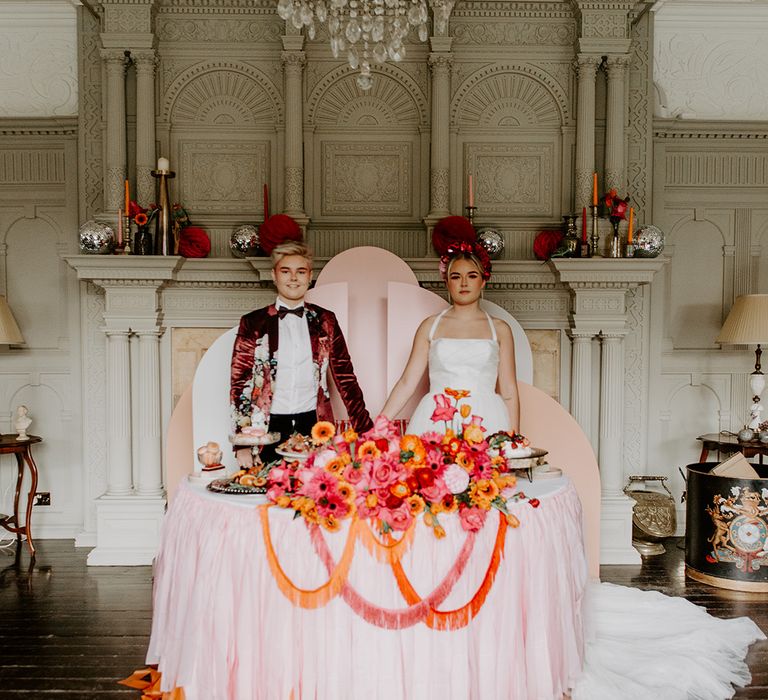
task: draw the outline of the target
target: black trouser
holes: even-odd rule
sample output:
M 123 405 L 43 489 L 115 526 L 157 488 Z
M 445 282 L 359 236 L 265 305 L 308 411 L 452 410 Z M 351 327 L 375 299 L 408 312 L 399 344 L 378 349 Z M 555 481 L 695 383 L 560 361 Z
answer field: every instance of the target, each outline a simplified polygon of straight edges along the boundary
M 312 428 L 317 421 L 317 415 L 315 410 L 296 414 L 271 414 L 268 428 L 269 432 L 278 432 L 280 435 L 278 442 L 271 445 L 266 445 L 261 449 L 260 454 L 262 462 L 267 463 L 280 458 L 275 451 L 278 446 L 295 432 L 305 435 L 310 435 Z

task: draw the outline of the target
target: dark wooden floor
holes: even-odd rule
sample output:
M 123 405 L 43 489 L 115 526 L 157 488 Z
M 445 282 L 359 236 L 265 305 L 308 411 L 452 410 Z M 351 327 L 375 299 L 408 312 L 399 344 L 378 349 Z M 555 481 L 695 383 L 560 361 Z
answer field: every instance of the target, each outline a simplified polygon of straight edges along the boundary
M 31 567 L 27 550 L 3 549 L 0 553 L 0 700 L 45 700 L 53 698 L 139 698 L 138 692 L 118 686 L 115 682 L 143 665 L 151 619 L 151 567 L 86 567 L 87 550 L 74 548 L 70 540 L 44 540 L 38 542 L 38 557 Z M 740 593 L 709 587 L 684 578 L 682 542 L 672 540 L 665 555 L 645 560 L 642 566 L 607 566 L 602 568 L 602 580 L 684 597 L 707 608 L 714 615 L 725 617 L 750 615 L 764 630 L 768 630 L 768 595 Z M 742 700 L 768 700 L 768 641 L 753 645 L 748 659 L 753 676 L 753 685 L 736 693 L 735 697 Z

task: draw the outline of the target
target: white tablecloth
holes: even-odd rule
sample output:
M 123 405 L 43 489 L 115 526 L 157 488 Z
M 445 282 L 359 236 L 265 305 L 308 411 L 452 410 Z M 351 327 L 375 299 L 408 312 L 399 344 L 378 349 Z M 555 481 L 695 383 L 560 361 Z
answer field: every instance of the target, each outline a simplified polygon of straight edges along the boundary
M 520 528 L 506 528 L 503 556 L 490 592 L 478 613 L 463 629 L 433 630 L 422 621 L 400 629 L 382 628 L 366 620 L 366 610 L 402 611 L 401 621 L 407 619 L 409 608 L 398 587 L 391 567 L 357 543 L 345 590 L 323 607 L 308 610 L 293 604 L 280 589 L 267 563 L 259 497 L 215 495 L 198 486 L 183 483 L 166 516 L 155 574 L 153 628 L 147 660 L 163 673 L 163 690 L 182 686 L 187 700 L 312 699 L 320 700 L 375 699 L 495 700 L 503 698 L 547 700 L 560 697 L 580 672 L 583 658 L 582 605 L 587 576 L 581 529 L 581 507 L 574 488 L 566 478 L 534 482 L 520 481 L 518 488 L 541 500 L 537 509 L 524 501 L 509 507 L 520 520 Z M 439 516 L 448 536 L 439 540 L 420 522 L 416 523 L 413 540 L 402 558 L 402 568 L 421 598 L 428 596 L 451 570 L 468 538 L 455 515 Z M 298 588 L 316 589 L 329 579 L 306 524 L 287 510 L 268 508 L 269 538 L 283 572 Z M 438 609 L 451 610 L 464 606 L 483 583 L 500 530 L 498 512 L 491 511 L 482 530 L 477 533 L 464 571 Z M 350 533 L 348 520 L 340 532 L 321 534 L 337 563 Z

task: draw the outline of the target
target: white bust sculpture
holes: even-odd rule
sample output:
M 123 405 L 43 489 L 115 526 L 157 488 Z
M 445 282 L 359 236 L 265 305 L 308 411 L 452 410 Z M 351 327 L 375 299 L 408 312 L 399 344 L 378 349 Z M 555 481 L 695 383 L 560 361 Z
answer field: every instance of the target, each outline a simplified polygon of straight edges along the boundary
M 29 438 L 26 432 L 32 421 L 28 414 L 28 407 L 21 405 L 17 407 L 14 419 L 14 429 L 18 432 L 17 440 L 28 440 Z

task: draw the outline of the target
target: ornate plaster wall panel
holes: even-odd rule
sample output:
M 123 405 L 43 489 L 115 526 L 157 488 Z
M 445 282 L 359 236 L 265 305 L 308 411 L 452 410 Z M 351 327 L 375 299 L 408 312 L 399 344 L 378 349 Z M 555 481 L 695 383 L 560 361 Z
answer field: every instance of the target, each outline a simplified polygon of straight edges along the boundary
M 568 20 L 551 21 L 530 19 L 513 22 L 501 22 L 497 19 L 488 19 L 484 21 L 451 21 L 451 32 L 455 46 L 514 47 L 550 46 L 571 47 L 577 37 L 575 22 Z
M 626 132 L 627 144 L 627 188 L 630 193 L 638 222 L 652 222 L 652 119 L 653 113 L 652 34 L 653 30 L 651 13 L 646 13 L 633 23 L 631 33 L 632 38 L 628 93 L 628 128 Z
M 263 209 L 261 194 L 263 183 L 269 182 L 271 144 L 267 141 L 239 141 L 187 140 L 180 136 L 178 140 L 174 139 L 174 151 L 184 177 L 180 182 L 180 196 L 186 207 L 201 214 L 233 213 L 245 210 Z
M 556 147 L 554 143 L 531 143 L 535 138 L 528 138 L 525 143 L 464 143 L 464 164 L 465 172 L 475 173 L 475 197 L 478 208 L 482 210 L 484 216 L 557 217 L 554 176 L 556 167 Z M 522 141 L 524 137 L 518 135 L 516 139 Z
M 359 215 L 365 218 L 379 214 L 414 217 L 412 180 L 413 144 L 407 143 L 323 142 L 321 148 L 322 176 L 321 198 L 322 204 L 321 215 L 325 217 Z
M 181 23 L 177 15 L 162 13 L 157 19 L 154 32 L 160 41 L 172 43 L 219 44 L 227 46 L 234 44 L 280 46 L 280 38 L 285 30 L 285 24 L 275 15 L 269 18 L 247 19 L 240 17 L 205 16 L 201 17 L 187 15 Z
M 768 5 L 756 3 L 720 3 L 697 7 L 695 11 L 675 3 L 667 3 L 655 14 L 654 71 L 660 102 L 656 109 L 656 116 L 689 119 L 765 119 L 768 115 L 768 46 L 764 40 L 768 29 Z
M 78 109 L 77 32 L 77 10 L 72 4 L 59 2 L 40 2 L 32 3 L 12 1 L 0 3 L 0 95 L 0 117 L 40 117 L 77 115 Z

